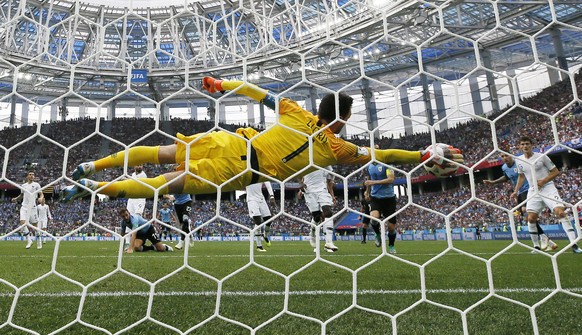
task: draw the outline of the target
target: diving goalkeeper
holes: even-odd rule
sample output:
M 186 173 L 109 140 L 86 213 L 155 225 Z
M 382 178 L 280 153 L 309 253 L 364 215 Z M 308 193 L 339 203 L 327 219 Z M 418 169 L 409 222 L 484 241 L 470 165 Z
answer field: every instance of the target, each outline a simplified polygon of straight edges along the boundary
M 124 166 L 126 151 L 121 151 L 95 161 L 82 163 L 73 172 L 71 177 L 84 187 L 73 185 L 62 190 L 61 201 L 68 202 L 88 194 L 90 190 L 113 197 L 126 198 L 152 198 L 155 194 L 154 189 L 158 189 L 159 195 L 168 193 L 185 194 L 208 194 L 217 192 L 217 186 L 222 186 L 222 191 L 232 191 L 242 189 L 248 185 L 267 180 L 263 174 L 282 181 L 301 170 L 303 175 L 313 171 L 314 167 L 302 170 L 310 164 L 309 152 L 313 151 L 313 165 L 324 166 L 341 164 L 352 165 L 364 165 L 372 159 L 372 150 L 367 147 L 360 147 L 335 136 L 340 132 L 351 115 L 353 99 L 345 93 L 328 94 L 322 99 L 316 116 L 300 107 L 296 102 L 286 98 L 278 99 L 275 94 L 252 84 L 241 81 L 230 81 L 204 77 L 202 83 L 203 89 L 211 93 L 231 91 L 247 96 L 278 112 L 278 122 L 270 128 L 260 133 L 251 128 L 239 128 L 235 133 L 217 131 L 186 136 L 178 133 L 175 144 L 163 146 L 137 146 L 129 148 L 127 152 L 128 167 L 147 163 L 162 164 L 179 163 L 177 170 L 152 178 L 139 178 L 113 182 L 95 181 L 84 178 L 104 169 Z M 383 163 L 418 163 L 429 159 L 433 153 L 428 151 L 409 151 L 392 149 L 382 150 L 374 149 L 375 159 Z M 455 150 L 444 150 L 445 157 L 459 163 L 463 163 L 463 156 Z

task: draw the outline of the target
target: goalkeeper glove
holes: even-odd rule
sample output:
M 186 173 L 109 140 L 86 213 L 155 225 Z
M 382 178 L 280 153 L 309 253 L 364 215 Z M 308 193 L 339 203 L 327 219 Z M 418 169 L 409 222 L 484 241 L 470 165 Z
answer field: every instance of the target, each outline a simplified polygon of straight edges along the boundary
M 464 160 L 463 156 L 460 150 L 451 146 L 447 147 L 437 147 L 436 150 L 428 150 L 428 149 L 420 151 L 421 155 L 421 163 L 435 158 L 438 164 L 442 164 L 443 157 L 447 159 L 451 160 L 457 163 L 463 164 Z
M 219 92 L 224 93 L 224 89 L 222 87 L 223 80 L 216 79 L 211 77 L 204 77 L 202 81 L 202 85 L 203 89 L 204 89 L 210 93 L 214 93 Z

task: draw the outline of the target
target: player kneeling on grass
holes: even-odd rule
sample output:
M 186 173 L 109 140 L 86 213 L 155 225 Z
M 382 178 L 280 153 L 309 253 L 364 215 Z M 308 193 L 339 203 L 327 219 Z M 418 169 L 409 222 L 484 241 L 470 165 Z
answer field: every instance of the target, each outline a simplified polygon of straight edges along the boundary
M 119 214 L 122 219 L 121 227 L 121 231 L 124 232 L 126 227 L 130 227 L 133 230 L 140 227 L 140 229 L 131 233 L 130 240 L 130 244 L 127 253 L 138 252 L 144 252 L 150 250 L 155 250 L 160 252 L 169 251 L 173 251 L 173 249 L 167 245 L 160 242 L 153 226 L 140 216 L 130 214 L 126 208 L 119 209 Z M 146 240 L 148 240 L 153 244 L 149 245 L 145 245 Z

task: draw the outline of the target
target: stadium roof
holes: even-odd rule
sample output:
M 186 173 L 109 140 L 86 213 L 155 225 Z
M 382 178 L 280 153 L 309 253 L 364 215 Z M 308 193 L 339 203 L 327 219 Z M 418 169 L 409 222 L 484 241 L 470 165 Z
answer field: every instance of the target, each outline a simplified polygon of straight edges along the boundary
M 247 78 L 274 91 L 282 91 L 305 80 L 335 90 L 360 79 L 362 73 L 379 82 L 371 81 L 372 88 L 385 84 L 395 86 L 417 75 L 421 67 L 428 75 L 449 80 L 459 79 L 475 70 L 489 66 L 496 71 L 544 63 L 554 64 L 556 56 L 553 38 L 561 38 L 565 56 L 571 64 L 579 63 L 582 52 L 582 3 L 575 1 L 486 1 L 482 0 L 417 2 L 413 1 L 377 0 L 300 1 L 290 0 L 262 1 L 175 1 L 140 0 L 126 1 L 100 0 L 81 1 L 61 0 L 0 0 L 0 90 L 12 91 L 14 76 L 19 75 L 18 93 L 26 97 L 57 97 L 74 92 L 74 96 L 99 101 L 107 100 L 131 86 L 134 91 L 155 101 L 160 101 L 185 86 L 199 88 L 201 76 L 211 75 L 229 78 Z M 148 83 L 130 84 L 131 68 L 148 70 Z M 185 98 L 201 98 L 194 90 L 186 90 L 180 95 Z

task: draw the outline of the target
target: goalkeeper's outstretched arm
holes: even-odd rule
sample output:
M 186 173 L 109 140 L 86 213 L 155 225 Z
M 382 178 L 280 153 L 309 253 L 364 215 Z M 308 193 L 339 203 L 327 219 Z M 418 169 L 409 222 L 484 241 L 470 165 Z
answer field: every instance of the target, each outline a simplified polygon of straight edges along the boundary
M 234 81 L 216 79 L 211 77 L 204 77 L 202 83 L 204 89 L 210 93 L 223 92 L 227 90 L 229 91 L 237 89 L 237 93 L 240 94 L 245 95 L 257 101 L 274 110 L 275 110 L 277 98 L 275 94 L 269 91 L 250 83 L 246 83 L 242 81 L 232 80 Z

